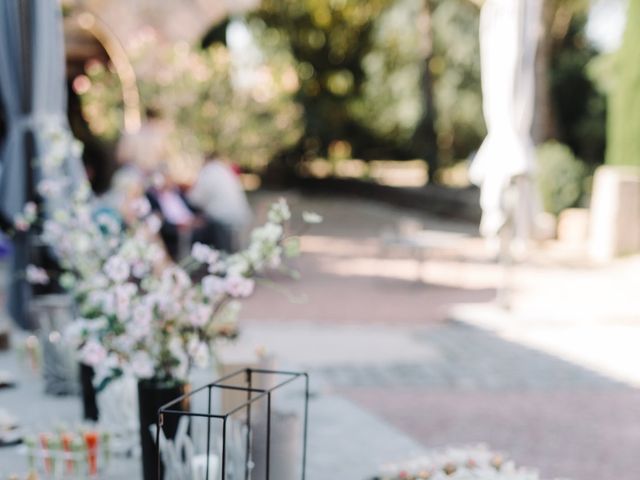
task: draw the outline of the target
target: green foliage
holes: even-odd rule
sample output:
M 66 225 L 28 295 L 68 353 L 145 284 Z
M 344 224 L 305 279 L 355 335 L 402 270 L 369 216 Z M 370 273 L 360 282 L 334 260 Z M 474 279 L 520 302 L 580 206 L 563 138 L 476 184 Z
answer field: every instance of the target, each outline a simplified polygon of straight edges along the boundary
M 383 12 L 374 24 L 371 36 L 371 49 L 364 57 L 361 62 L 365 77 L 363 82 L 361 95 L 349 105 L 352 116 L 375 135 L 384 138 L 400 147 L 410 141 L 423 114 L 421 84 L 424 67 L 424 48 L 419 48 L 427 39 L 421 37 L 416 20 L 422 13 L 423 0 L 398 0 L 395 4 Z
M 479 147 L 486 133 L 482 109 L 480 74 L 479 30 L 479 11 L 469 0 L 431 0 L 432 8 L 433 52 L 429 67 L 433 79 L 435 104 L 437 114 L 436 131 L 441 160 L 445 164 L 466 158 Z
M 120 82 L 111 65 L 106 66 L 96 60 L 88 64 L 86 68 L 86 79 L 80 80 L 80 87 L 78 91 L 81 101 L 83 115 L 92 133 L 102 140 L 112 142 L 116 140 L 123 128 L 123 111 L 122 92 Z
M 251 168 L 260 169 L 278 152 L 296 143 L 301 135 L 301 108 L 292 100 L 298 85 L 296 73 L 286 57 L 276 56 L 255 66 L 250 79 L 241 85 L 237 82 L 238 68 L 224 46 L 217 44 L 205 50 L 193 49 L 186 45 L 158 45 L 151 41 L 138 45 L 136 52 L 130 52 L 136 72 L 142 105 L 160 110 L 172 126 L 172 135 L 168 139 L 173 156 L 168 162 L 179 163 L 191 170 L 196 170 L 204 153 L 215 150 L 225 154 L 234 161 Z M 122 107 L 115 73 L 98 65 L 88 70 L 91 86 L 82 96 L 84 114 L 94 133 L 102 138 L 114 138 L 122 128 Z
M 181 152 L 192 152 L 196 154 L 216 150 L 228 155 L 231 159 L 243 165 L 255 168 L 262 167 L 277 152 L 296 142 L 300 135 L 299 122 L 302 114 L 291 98 L 298 84 L 292 66 L 268 64 L 257 67 L 248 83 L 241 87 L 234 83 L 235 66 L 226 48 L 217 44 L 205 50 L 193 50 L 182 48 L 167 49 L 163 52 L 152 76 L 144 76 L 139 83 L 143 104 L 155 106 L 175 123 L 177 148 Z
M 335 141 L 348 141 L 354 156 L 374 157 L 394 152 L 399 155 L 403 145 L 411 138 L 422 115 L 421 70 L 422 44 L 415 19 L 421 7 L 421 0 L 263 0 L 261 7 L 254 16 L 263 22 L 274 36 L 287 39 L 292 53 L 296 60 L 301 86 L 297 99 L 305 108 L 305 128 L 303 152 L 312 156 L 328 154 Z
M 640 21 L 640 0 L 630 0 L 627 21 L 627 25 L 622 46 L 617 56 L 616 61 L 615 83 L 609 98 L 608 146 L 606 159 L 607 163 L 617 165 L 640 165 Z
M 578 205 L 584 193 L 587 170 L 584 164 L 574 156 L 571 150 L 568 146 L 553 141 L 543 144 L 538 150 L 538 165 L 537 180 L 545 211 L 557 215 L 563 210 Z
M 606 98 L 598 88 L 590 73 L 589 67 L 599 53 L 588 42 L 585 35 L 587 13 L 581 11 L 573 15 L 567 34 L 554 48 L 550 69 L 551 92 L 556 114 L 556 120 L 560 138 L 581 158 L 593 166 L 603 162 L 606 139 Z M 573 8 L 578 8 L 579 4 Z

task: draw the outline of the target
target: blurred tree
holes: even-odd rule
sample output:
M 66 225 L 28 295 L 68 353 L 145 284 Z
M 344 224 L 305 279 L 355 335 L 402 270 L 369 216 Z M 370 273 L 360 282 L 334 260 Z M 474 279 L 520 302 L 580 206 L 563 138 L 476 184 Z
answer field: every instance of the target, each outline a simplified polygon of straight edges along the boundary
M 299 157 L 331 156 L 334 145 L 348 145 L 351 156 L 366 158 L 409 158 L 434 156 L 432 127 L 424 114 L 429 105 L 424 98 L 430 83 L 424 78 L 425 66 L 429 53 L 428 38 L 423 37 L 427 0 L 263 0 L 261 7 L 254 17 L 260 19 L 274 35 L 286 39 L 297 62 L 301 86 L 297 98 L 305 110 L 305 135 L 292 156 L 293 160 Z
M 639 92 L 640 84 L 640 0 L 630 0 L 627 20 L 627 24 L 622 46 L 615 61 L 615 82 L 609 98 L 610 113 L 608 127 L 608 145 L 606 159 L 607 163 L 618 165 L 640 165 L 640 97 Z
M 555 115 L 548 126 L 555 128 L 555 136 L 571 147 L 574 153 L 588 164 L 595 165 L 603 162 L 606 139 L 606 98 L 599 90 L 589 74 L 589 66 L 598 55 L 598 51 L 588 40 L 585 34 L 588 11 L 583 3 L 574 4 L 574 11 L 566 33 L 557 38 L 550 61 L 548 76 Z
M 459 160 L 467 158 L 478 148 L 486 132 L 483 118 L 480 79 L 479 28 L 478 6 L 468 0 L 430 0 L 432 11 L 433 54 L 429 62 L 429 70 L 432 76 L 435 104 L 437 115 L 435 126 L 441 162 L 444 165 L 450 165 Z
M 350 113 L 350 104 L 361 95 L 365 78 L 362 60 L 372 49 L 371 33 L 376 19 L 392 1 L 385 0 L 263 0 L 260 9 L 255 15 L 269 27 L 288 40 L 292 52 L 298 63 L 297 70 L 302 84 L 297 97 L 305 109 L 305 132 L 302 147 L 303 153 L 311 156 L 327 155 L 329 146 L 335 140 L 353 140 L 363 133 Z
M 170 170 L 178 180 L 187 183 L 196 175 L 205 153 L 216 150 L 245 167 L 260 170 L 278 152 L 297 142 L 301 133 L 301 109 L 293 100 L 293 95 L 298 87 L 298 80 L 293 66 L 281 57 L 273 57 L 268 60 L 257 58 L 257 63 L 248 66 L 238 62 L 226 47 L 217 43 L 204 50 L 180 43 L 159 46 L 153 37 L 140 40 L 135 50 L 129 52 L 137 72 L 138 85 L 143 105 L 159 110 L 170 124 L 172 134 L 168 140 L 171 156 L 168 160 Z M 87 69 L 87 88 L 82 93 L 83 112 L 93 133 L 104 139 L 115 138 L 122 130 L 122 110 L 117 77 L 100 63 Z
M 594 164 L 602 161 L 604 148 L 605 100 L 587 73 L 587 67 L 599 52 L 586 40 L 585 29 L 589 6 L 589 0 L 544 0 L 540 39 L 536 63 L 536 108 L 532 135 L 537 145 L 551 139 L 559 139 L 571 147 L 576 155 Z M 432 69 L 438 118 L 435 124 L 443 163 L 450 163 L 466 158 L 476 150 L 485 134 L 484 120 L 482 116 L 478 35 L 478 8 L 483 0 L 431 0 L 434 6 L 433 18 L 434 46 Z

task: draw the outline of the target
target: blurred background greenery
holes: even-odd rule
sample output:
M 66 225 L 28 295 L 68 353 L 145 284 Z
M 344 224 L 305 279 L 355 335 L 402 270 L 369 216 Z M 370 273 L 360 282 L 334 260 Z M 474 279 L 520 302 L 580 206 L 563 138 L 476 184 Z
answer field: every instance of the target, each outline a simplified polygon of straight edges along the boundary
M 148 35 L 128 50 L 137 78 L 143 106 L 161 109 L 175 126 L 172 142 L 177 155 L 194 157 L 196 165 L 203 152 L 217 150 L 264 179 L 290 183 L 309 175 L 335 176 L 344 171 L 363 181 L 375 181 L 377 162 L 418 160 L 425 172 L 420 181 L 465 186 L 464 166 L 477 150 L 485 134 L 481 100 L 478 28 L 480 2 L 468 0 L 261 0 L 258 7 L 216 22 L 197 44 L 178 43 L 161 45 Z M 537 145 L 554 142 L 540 149 L 540 183 L 556 181 L 557 168 L 570 170 L 571 194 L 550 194 L 544 203 L 551 213 L 582 203 L 588 196 L 591 172 L 605 160 L 607 101 L 616 67 L 611 54 L 603 55 L 586 34 L 590 5 L 589 0 L 545 0 L 536 70 L 536 113 L 533 136 Z M 81 99 L 83 114 L 93 135 L 103 142 L 114 142 L 122 128 L 122 101 L 118 91 L 118 79 L 109 63 L 89 62 L 76 91 Z M 543 192 L 557 191 L 555 185 L 541 185 Z M 557 164 L 548 158 L 564 159 Z

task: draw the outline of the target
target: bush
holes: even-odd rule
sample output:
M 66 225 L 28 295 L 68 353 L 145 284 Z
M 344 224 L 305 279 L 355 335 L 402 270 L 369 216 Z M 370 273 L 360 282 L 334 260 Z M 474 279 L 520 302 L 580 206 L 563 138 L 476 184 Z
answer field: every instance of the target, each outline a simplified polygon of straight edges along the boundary
M 551 141 L 542 145 L 538 150 L 538 166 L 537 181 L 545 211 L 557 215 L 565 209 L 577 206 L 585 192 L 585 185 L 588 171 L 584 164 L 574 156 L 570 148 L 555 141 Z

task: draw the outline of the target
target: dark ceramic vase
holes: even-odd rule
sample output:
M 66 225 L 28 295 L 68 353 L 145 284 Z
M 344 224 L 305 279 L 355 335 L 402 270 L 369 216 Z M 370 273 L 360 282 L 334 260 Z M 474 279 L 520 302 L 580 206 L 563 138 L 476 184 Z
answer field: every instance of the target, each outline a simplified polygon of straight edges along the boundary
M 93 384 L 93 380 L 95 373 L 93 368 L 83 363 L 80 363 L 79 370 L 81 388 L 83 411 L 83 418 L 86 420 L 97 421 L 99 417 L 99 413 L 96 398 L 96 391 Z
M 152 435 L 150 427 L 158 422 L 158 410 L 164 405 L 187 393 L 191 387 L 187 384 L 174 382 L 170 383 L 163 383 L 152 380 L 143 380 L 138 383 L 138 394 L 140 425 L 140 438 L 142 450 L 142 456 L 143 476 L 144 480 L 162 480 L 162 473 L 158 471 L 158 451 L 156 445 L 156 440 Z M 180 415 L 164 415 L 162 430 L 167 439 L 174 439 L 178 426 Z M 189 411 L 188 399 L 171 407 L 172 410 Z

